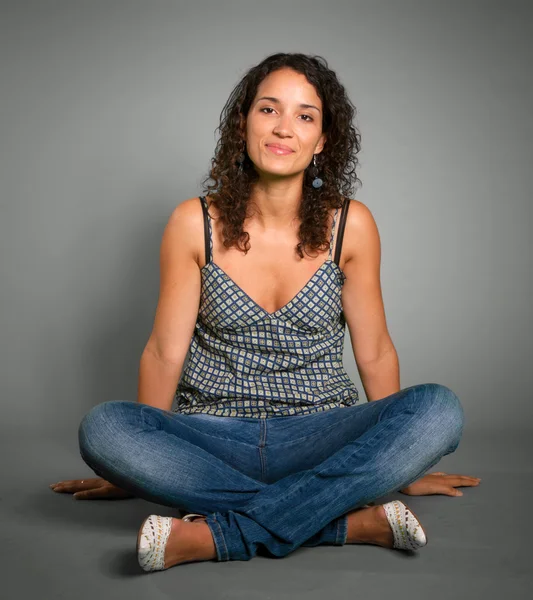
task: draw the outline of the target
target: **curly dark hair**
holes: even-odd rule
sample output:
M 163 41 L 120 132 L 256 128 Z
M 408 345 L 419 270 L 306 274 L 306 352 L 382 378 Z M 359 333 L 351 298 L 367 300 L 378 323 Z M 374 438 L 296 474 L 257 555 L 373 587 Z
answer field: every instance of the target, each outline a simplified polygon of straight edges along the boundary
M 303 193 L 299 209 L 300 226 L 298 234 L 300 241 L 295 248 L 299 256 L 303 259 L 303 249 L 322 250 L 329 249 L 328 221 L 330 208 L 341 208 L 344 198 L 351 194 L 354 184 L 363 184 L 356 174 L 361 136 L 352 122 L 357 110 L 348 97 L 345 89 L 323 57 L 298 53 L 276 53 L 266 58 L 247 72 L 231 93 L 220 115 L 219 138 L 209 174 L 202 182 L 204 194 L 209 194 L 217 209 L 222 226 L 223 243 L 226 248 L 234 246 L 246 254 L 250 247 L 249 234 L 242 230 L 253 185 L 259 176 L 245 150 L 243 126 L 260 83 L 271 72 L 284 68 L 289 68 L 304 75 L 314 87 L 323 104 L 322 132 L 328 135 L 323 150 L 316 158 L 318 173 L 324 184 L 318 190 L 312 186 L 312 163 L 304 174 Z M 240 170 L 240 162 L 244 156 L 244 161 Z M 206 185 L 210 179 L 214 184 Z

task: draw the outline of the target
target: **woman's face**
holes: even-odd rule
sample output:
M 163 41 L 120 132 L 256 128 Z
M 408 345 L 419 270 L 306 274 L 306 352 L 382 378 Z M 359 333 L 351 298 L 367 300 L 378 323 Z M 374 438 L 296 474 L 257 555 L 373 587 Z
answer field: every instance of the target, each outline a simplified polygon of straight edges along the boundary
M 313 159 L 313 155 L 322 152 L 326 137 L 322 134 L 322 103 L 313 85 L 309 83 L 304 75 L 285 67 L 269 74 L 260 84 L 247 116 L 246 127 L 246 146 L 248 154 L 256 169 L 262 178 L 274 179 L 280 177 L 292 176 L 302 173 Z M 275 148 L 270 146 L 276 144 L 288 147 L 292 151 L 285 154 L 277 152 Z

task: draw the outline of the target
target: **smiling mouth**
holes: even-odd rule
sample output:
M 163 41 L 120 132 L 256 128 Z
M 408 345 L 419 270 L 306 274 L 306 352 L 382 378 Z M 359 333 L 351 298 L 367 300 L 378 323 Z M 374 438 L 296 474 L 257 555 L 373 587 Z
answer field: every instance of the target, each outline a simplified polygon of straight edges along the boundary
M 267 144 L 266 147 L 272 152 L 277 155 L 286 155 L 291 154 L 294 152 L 292 149 L 280 147 L 280 146 L 272 144 Z

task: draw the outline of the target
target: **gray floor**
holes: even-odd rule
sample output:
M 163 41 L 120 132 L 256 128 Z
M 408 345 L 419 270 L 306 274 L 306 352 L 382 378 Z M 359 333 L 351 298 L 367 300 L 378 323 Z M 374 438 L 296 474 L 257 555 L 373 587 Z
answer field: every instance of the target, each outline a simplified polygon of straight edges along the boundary
M 379 504 L 398 497 L 415 511 L 428 534 L 428 544 L 412 557 L 403 552 L 369 545 L 323 546 L 315 548 L 300 548 L 282 560 L 260 556 L 248 561 L 186 563 L 161 572 L 144 573 L 137 564 L 135 553 L 136 534 L 144 517 L 151 513 L 180 516 L 177 511 L 138 499 L 82 501 L 49 490 L 48 483 L 94 475 L 79 456 L 75 434 L 55 438 L 3 434 L 0 448 L 5 471 L 0 480 L 2 593 L 3 600 L 34 598 L 55 599 L 105 599 L 214 598 L 238 600 L 363 598 L 367 600 L 389 598 L 474 599 L 503 598 L 507 600 L 533 597 L 531 545 L 533 529 L 528 501 L 533 493 L 533 448 L 531 436 L 495 433 L 481 435 L 465 432 L 458 450 L 431 469 L 482 477 L 479 487 L 463 488 L 464 497 L 438 495 L 413 497 L 398 493 L 378 499 Z

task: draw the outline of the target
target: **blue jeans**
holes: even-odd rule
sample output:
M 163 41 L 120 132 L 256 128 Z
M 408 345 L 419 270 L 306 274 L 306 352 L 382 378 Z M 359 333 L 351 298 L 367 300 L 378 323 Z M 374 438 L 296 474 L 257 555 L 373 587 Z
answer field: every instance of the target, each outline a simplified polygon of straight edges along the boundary
M 446 386 L 430 383 L 409 387 L 380 400 L 303 415 L 265 418 L 220 417 L 202 414 L 179 414 L 131 401 L 107 401 L 95 406 L 83 418 L 78 429 L 81 457 L 97 475 L 143 499 L 184 511 L 204 514 L 214 540 L 218 560 L 248 560 L 265 550 L 268 556 L 283 557 L 300 546 L 341 545 L 346 543 L 348 526 L 347 513 L 382 496 L 400 490 L 421 477 L 444 456 L 457 449 L 463 431 L 464 413 L 458 397 Z

